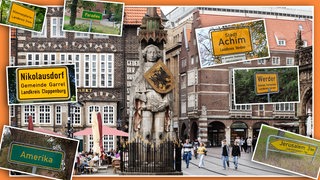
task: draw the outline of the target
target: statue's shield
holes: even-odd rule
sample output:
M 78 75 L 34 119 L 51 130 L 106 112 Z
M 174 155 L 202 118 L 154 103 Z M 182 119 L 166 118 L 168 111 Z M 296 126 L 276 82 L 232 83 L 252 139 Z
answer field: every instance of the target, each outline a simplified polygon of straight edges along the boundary
M 158 92 L 158 93 L 165 94 L 171 91 L 174 87 L 174 78 L 172 74 L 165 64 L 160 60 L 157 63 L 149 69 L 144 75 L 144 76 L 149 84 L 154 88 L 154 90 Z

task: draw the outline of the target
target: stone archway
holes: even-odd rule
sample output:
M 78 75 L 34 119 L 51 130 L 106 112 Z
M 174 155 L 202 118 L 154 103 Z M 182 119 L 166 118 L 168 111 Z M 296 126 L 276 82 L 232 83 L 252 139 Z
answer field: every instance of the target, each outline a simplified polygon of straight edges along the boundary
M 239 121 L 237 121 L 233 123 L 232 124 L 230 127 L 231 131 L 230 138 L 230 144 L 233 144 L 233 140 L 234 141 L 236 137 L 240 137 L 241 139 L 241 137 L 246 138 L 248 133 L 248 126 L 245 122 Z
M 190 141 L 192 142 L 196 139 L 198 138 L 198 130 L 199 130 L 198 126 L 196 122 L 192 122 L 191 128 L 190 131 Z
M 184 140 L 188 138 L 187 128 L 184 122 L 181 127 L 180 136 L 181 139 Z
M 218 147 L 216 146 L 221 146 L 221 141 L 226 138 L 225 133 L 225 128 L 226 128 L 224 123 L 217 121 L 215 121 L 208 124 L 208 142 L 210 142 L 209 146 Z
M 268 125 L 268 123 L 262 122 L 258 122 L 254 123 L 254 125 L 252 127 L 253 133 L 253 137 L 259 138 L 258 137 L 260 132 L 260 128 L 262 125 L 263 124 Z

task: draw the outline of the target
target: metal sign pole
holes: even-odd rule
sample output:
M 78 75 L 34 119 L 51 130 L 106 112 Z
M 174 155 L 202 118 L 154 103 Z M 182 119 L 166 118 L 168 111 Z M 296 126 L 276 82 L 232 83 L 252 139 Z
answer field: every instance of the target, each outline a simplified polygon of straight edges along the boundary
M 92 20 L 90 20 L 89 32 L 91 32 L 92 24 Z
M 33 166 L 32 169 L 32 174 L 36 174 L 37 167 L 35 166 Z
M 268 104 L 270 101 L 270 88 L 268 88 L 267 99 L 268 97 Z

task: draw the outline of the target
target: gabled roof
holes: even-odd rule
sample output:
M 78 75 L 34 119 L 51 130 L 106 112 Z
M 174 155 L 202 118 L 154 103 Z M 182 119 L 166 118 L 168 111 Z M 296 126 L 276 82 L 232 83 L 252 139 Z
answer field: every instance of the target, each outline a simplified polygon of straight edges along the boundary
M 141 25 L 142 21 L 142 19 L 145 15 L 147 11 L 147 7 L 125 7 L 124 14 L 124 25 Z M 163 17 L 163 15 L 159 6 L 157 9 L 157 14 L 161 17 Z
M 300 28 L 302 28 L 302 40 L 308 42 L 308 46 L 312 45 L 312 21 L 308 20 L 290 20 L 276 19 L 266 18 L 265 20 L 266 24 L 268 39 L 270 50 L 295 50 L 295 45 L 296 35 L 300 25 Z M 260 18 L 234 16 L 216 15 L 200 14 L 201 28 L 211 26 L 226 24 L 235 23 L 244 21 L 248 21 L 256 19 L 262 19 Z M 279 46 L 276 40 L 286 40 L 286 46 Z

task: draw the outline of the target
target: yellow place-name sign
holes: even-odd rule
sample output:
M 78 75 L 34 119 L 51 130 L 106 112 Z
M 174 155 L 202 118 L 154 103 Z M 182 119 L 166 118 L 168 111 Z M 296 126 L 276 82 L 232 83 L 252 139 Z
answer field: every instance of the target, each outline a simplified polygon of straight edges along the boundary
M 276 73 L 256 73 L 255 76 L 255 88 L 256 94 L 260 94 L 275 93 L 279 92 L 278 74 Z
M 313 156 L 316 152 L 316 146 L 309 145 L 296 142 L 286 140 L 282 140 L 281 139 L 271 142 L 271 145 L 278 150 L 292 153 L 304 155 L 309 155 Z
M 239 53 L 250 52 L 252 51 L 252 46 L 250 33 L 249 28 L 241 28 L 237 29 L 233 29 L 217 31 L 211 31 L 211 36 L 213 51 L 214 56 L 233 54 Z
M 34 27 L 35 15 L 35 11 L 20 4 L 13 2 L 12 2 L 10 11 L 8 19 L 8 22 L 14 24 L 19 25 L 24 27 L 33 29 Z
M 68 68 L 64 66 L 60 67 L 46 67 L 24 68 L 19 68 L 16 70 L 17 84 L 17 99 L 20 101 L 26 101 L 49 100 L 67 100 L 70 98 L 69 81 Z

